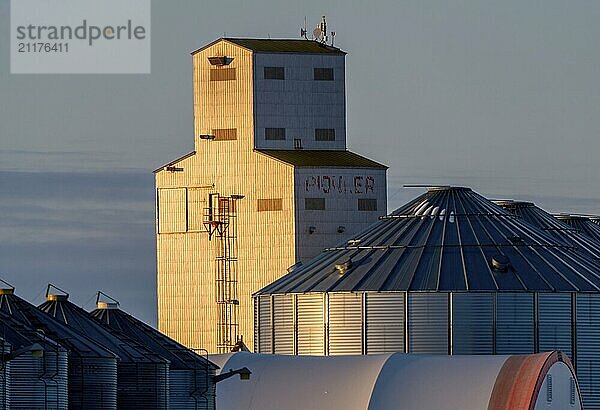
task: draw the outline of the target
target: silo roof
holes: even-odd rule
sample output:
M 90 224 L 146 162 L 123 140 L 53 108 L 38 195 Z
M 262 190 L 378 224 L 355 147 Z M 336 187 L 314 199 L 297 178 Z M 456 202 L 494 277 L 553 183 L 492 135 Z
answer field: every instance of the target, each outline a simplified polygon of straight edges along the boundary
M 116 354 L 83 334 L 59 322 L 49 315 L 43 312 L 33 305 L 12 293 L 0 292 L 0 311 L 2 314 L 2 322 L 6 321 L 7 326 L 11 326 L 20 329 L 24 329 L 42 331 L 44 335 L 56 341 L 76 355 L 86 357 L 117 358 Z
M 600 242 L 600 220 L 596 217 L 596 222 L 591 218 L 584 216 L 564 214 L 557 214 L 556 217 L 565 223 L 576 229 L 586 236 Z
M 326 250 L 315 258 L 257 292 L 255 295 L 285 293 L 376 291 L 509 291 L 540 292 L 600 292 L 600 263 L 578 252 L 574 247 L 565 245 L 546 233 L 525 222 L 468 188 L 458 187 L 441 187 L 432 189 L 372 225 L 346 242 Z
M 198 366 L 218 368 L 215 364 L 153 328 L 118 308 L 110 308 L 106 309 L 95 309 L 89 314 L 105 326 L 125 335 L 143 345 L 171 361 L 170 368 L 179 370 L 186 369 L 196 369 Z
M 586 253 L 591 257 L 595 259 L 600 259 L 600 243 L 582 233 L 579 229 L 564 222 L 553 216 L 531 202 L 508 200 L 493 201 L 493 202 L 533 225 L 545 231 L 559 241 L 564 244 L 573 246 Z
M 330 54 L 345 55 L 345 52 L 338 48 L 318 41 L 302 39 L 278 39 L 244 38 L 220 38 L 192 52 L 192 55 L 197 53 L 221 41 L 226 41 L 237 45 L 252 51 L 260 53 L 291 53 L 314 54 Z
M 122 361 L 127 362 L 146 362 L 163 363 L 168 360 L 161 357 L 155 352 L 151 351 L 134 340 L 129 338 L 125 335 L 111 329 L 106 328 L 89 315 L 89 313 L 64 298 L 53 298 L 51 294 L 48 300 L 39 306 L 40 310 L 53 317 L 60 322 L 84 334 L 117 354 Z
M 370 168 L 387 169 L 388 167 L 382 164 L 350 151 L 344 150 L 256 150 L 258 152 L 288 164 L 299 167 L 321 167 L 344 168 Z

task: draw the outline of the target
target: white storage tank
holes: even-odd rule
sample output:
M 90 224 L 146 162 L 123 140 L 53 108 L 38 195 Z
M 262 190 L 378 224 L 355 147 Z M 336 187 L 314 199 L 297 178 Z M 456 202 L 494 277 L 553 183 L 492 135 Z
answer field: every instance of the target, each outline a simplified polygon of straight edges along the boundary
M 398 353 L 388 354 L 317 357 L 311 356 L 269 355 L 245 353 L 238 353 L 210 356 L 224 371 L 246 368 L 252 372 L 248 381 L 232 377 L 217 384 L 217 407 L 225 409 L 271 410 L 280 409 L 292 410 L 315 409 L 325 410 L 352 409 L 386 410 L 395 408 L 410 409 L 513 410 L 517 409 L 546 410 L 573 410 L 582 408 L 578 384 L 569 359 L 560 352 L 548 352 L 530 355 L 470 356 L 415 355 Z

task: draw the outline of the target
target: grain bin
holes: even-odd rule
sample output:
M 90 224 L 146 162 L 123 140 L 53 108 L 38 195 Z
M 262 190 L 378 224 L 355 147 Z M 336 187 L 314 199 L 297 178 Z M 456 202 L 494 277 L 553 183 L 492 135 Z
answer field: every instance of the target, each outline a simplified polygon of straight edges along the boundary
M 441 354 L 521 354 L 560 349 L 574 359 L 580 380 L 585 406 L 600 409 L 600 378 L 593 376 L 600 373 L 600 322 L 591 318 L 600 316 L 600 264 L 594 260 L 522 220 L 469 189 L 460 187 L 438 187 L 430 190 L 342 244 L 325 250 L 322 254 L 259 291 L 255 294 L 256 346 L 259 353 L 335 355 L 399 352 Z
M 99 323 L 136 341 L 140 344 L 166 358 L 170 361 L 169 376 L 170 391 L 169 396 L 171 408 L 185 410 L 209 410 L 215 408 L 214 385 L 211 381 L 218 367 L 207 359 L 182 345 L 120 309 L 117 301 L 104 302 L 98 300 L 96 309 L 89 314 L 100 322 Z
M 563 214 L 558 214 L 554 216 L 569 225 L 578 230 L 583 234 L 588 236 L 596 241 L 600 242 L 600 221 L 597 216 L 594 221 L 591 217 L 575 215 Z
M 540 208 L 531 202 L 510 200 L 499 200 L 493 202 L 529 223 L 551 235 L 557 240 L 566 245 L 575 247 L 582 252 L 595 259 L 600 259 L 600 242 L 593 239 L 588 236 L 576 227 L 570 225 Z
M 0 289 L 0 314 L 2 314 L 2 323 L 9 329 L 13 329 L 20 332 L 37 332 L 42 334 L 44 338 L 57 342 L 68 351 L 68 408 L 80 410 L 96 409 L 101 410 L 116 410 L 116 363 L 117 357 L 113 353 L 89 338 L 58 322 L 48 315 L 14 294 L 14 288 Z
M 136 341 L 117 331 L 104 327 L 89 315 L 89 313 L 69 301 L 68 294 L 47 294 L 47 301 L 40 305 L 39 309 L 51 316 L 63 324 L 87 336 L 118 355 L 119 359 L 117 366 L 117 408 L 122 409 L 169 409 L 168 401 L 169 381 L 168 377 L 169 361 L 141 345 Z

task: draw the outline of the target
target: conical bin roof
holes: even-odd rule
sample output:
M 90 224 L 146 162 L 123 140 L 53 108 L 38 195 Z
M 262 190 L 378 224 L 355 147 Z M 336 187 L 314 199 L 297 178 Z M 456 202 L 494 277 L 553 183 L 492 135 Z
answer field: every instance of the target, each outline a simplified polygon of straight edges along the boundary
M 563 214 L 557 214 L 555 217 L 567 224 L 576 229 L 588 237 L 600 242 L 600 224 L 600 220 L 596 218 L 596 222 L 591 218 L 584 216 L 573 215 Z
M 581 230 L 564 222 L 545 211 L 531 202 L 508 200 L 498 200 L 493 202 L 538 228 L 543 230 L 562 243 L 576 247 L 582 252 L 595 259 L 600 259 L 600 242 L 594 240 L 580 231 Z
M 372 225 L 346 242 L 326 250 L 317 257 L 259 291 L 254 295 L 317 292 L 388 291 L 451 291 L 600 292 L 600 264 L 515 216 L 468 188 L 460 187 L 440 187 L 432 189 Z
M 181 370 L 211 367 L 218 368 L 218 366 L 184 346 L 122 310 L 115 305 L 109 306 L 105 303 L 99 303 L 99 307 L 91 312 L 90 315 L 105 326 L 127 336 L 169 360 L 171 369 Z

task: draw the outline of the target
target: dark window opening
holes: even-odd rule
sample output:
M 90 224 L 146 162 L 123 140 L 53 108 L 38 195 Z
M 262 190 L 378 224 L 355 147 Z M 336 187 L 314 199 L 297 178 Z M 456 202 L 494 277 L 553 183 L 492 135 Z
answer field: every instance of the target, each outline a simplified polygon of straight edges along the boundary
M 305 209 L 308 210 L 325 210 L 325 198 L 305 198 Z
M 210 72 L 210 81 L 222 81 L 235 80 L 236 78 L 236 69 L 234 68 L 223 68 L 221 69 L 211 69 Z
M 268 140 L 285 140 L 285 128 L 265 128 L 265 139 Z
M 334 79 L 334 73 L 333 68 L 314 68 L 314 80 L 325 81 L 333 81 Z
M 376 211 L 377 209 L 377 200 L 375 199 L 358 199 L 358 210 L 361 211 Z
M 335 129 L 315 129 L 315 140 L 318 141 L 335 141 Z
M 284 67 L 264 67 L 264 79 L 280 80 L 284 80 L 285 76 Z
M 212 131 L 212 135 L 214 135 L 216 141 L 231 140 L 237 140 L 237 129 L 235 128 L 232 128 L 228 129 L 213 129 Z

